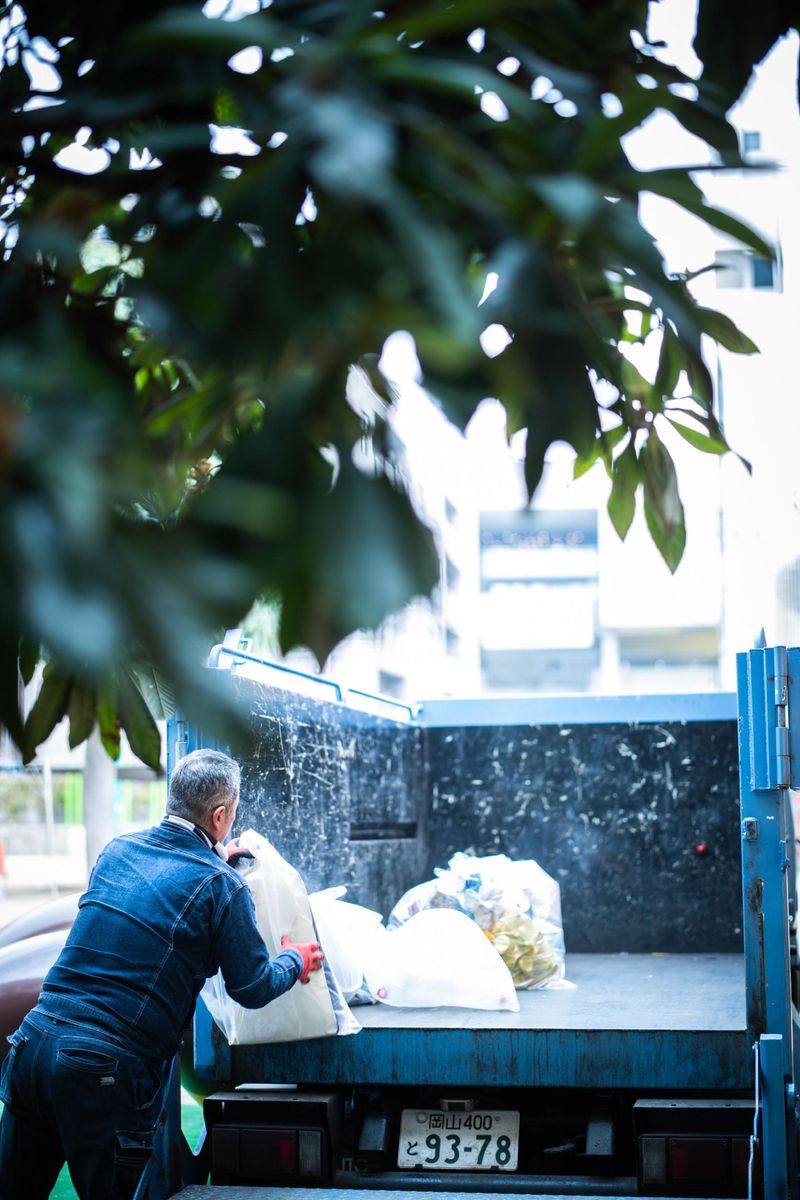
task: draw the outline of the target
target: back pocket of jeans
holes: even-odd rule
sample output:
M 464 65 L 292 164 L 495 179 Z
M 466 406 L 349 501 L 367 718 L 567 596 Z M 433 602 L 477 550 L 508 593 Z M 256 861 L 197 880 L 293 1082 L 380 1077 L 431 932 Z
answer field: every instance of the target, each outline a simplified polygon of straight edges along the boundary
M 106 1080 L 111 1084 L 115 1082 L 118 1065 L 118 1060 L 105 1052 L 82 1045 L 68 1045 L 63 1045 L 58 1049 L 56 1057 L 59 1064 L 68 1069 L 82 1074 L 99 1077 Z

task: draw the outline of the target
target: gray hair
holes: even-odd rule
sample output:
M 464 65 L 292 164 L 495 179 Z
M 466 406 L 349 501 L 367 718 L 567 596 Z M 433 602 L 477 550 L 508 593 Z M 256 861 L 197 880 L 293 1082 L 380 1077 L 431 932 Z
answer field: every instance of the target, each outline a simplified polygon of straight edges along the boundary
M 167 813 L 180 816 L 202 826 L 215 808 L 222 804 L 229 810 L 239 796 L 240 770 L 237 762 L 222 752 L 212 750 L 200 749 L 192 752 L 180 759 L 172 772 L 166 809 Z

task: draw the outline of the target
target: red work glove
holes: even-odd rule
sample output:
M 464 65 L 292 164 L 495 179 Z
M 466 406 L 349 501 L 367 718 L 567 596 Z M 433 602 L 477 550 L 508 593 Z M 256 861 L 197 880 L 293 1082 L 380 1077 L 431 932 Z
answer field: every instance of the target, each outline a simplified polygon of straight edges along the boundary
M 309 982 L 310 973 L 317 971 L 321 968 L 324 955 L 319 944 L 315 942 L 300 944 L 294 943 L 288 935 L 283 935 L 281 942 L 281 949 L 293 949 L 299 953 L 303 961 L 303 969 L 299 978 L 301 983 L 305 984 Z

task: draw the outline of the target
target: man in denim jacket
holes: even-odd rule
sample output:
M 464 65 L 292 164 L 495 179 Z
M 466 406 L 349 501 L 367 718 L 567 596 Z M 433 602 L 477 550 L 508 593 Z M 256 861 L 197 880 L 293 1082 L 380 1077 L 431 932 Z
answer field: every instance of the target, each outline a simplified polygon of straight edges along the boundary
M 0 1125 L 0 1200 L 46 1200 L 66 1160 L 79 1200 L 130 1200 L 152 1149 L 169 1070 L 205 979 L 222 970 L 228 993 L 245 1008 L 260 1008 L 320 968 L 322 954 L 316 942 L 297 946 L 284 937 L 282 951 L 271 960 L 256 926 L 254 907 L 247 885 L 228 864 L 225 842 L 237 814 L 240 772 L 237 762 L 216 751 L 198 750 L 181 759 L 171 776 L 166 816 L 158 827 L 114 839 L 99 857 L 63 951 L 45 979 L 37 1005 L 9 1039 L 11 1046 L 0 1077 L 0 1096 L 6 1105 Z

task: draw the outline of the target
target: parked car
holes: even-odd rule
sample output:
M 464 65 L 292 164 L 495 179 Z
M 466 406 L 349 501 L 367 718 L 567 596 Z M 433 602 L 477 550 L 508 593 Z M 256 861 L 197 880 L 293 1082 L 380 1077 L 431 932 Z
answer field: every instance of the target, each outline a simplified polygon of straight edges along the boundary
M 8 1049 L 6 1039 L 37 1001 L 43 978 L 58 956 L 77 912 L 79 893 L 58 897 L 35 908 L 0 928 L 0 1062 Z

